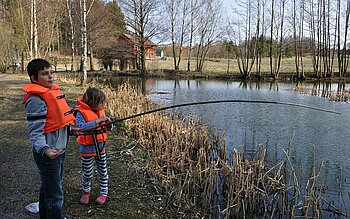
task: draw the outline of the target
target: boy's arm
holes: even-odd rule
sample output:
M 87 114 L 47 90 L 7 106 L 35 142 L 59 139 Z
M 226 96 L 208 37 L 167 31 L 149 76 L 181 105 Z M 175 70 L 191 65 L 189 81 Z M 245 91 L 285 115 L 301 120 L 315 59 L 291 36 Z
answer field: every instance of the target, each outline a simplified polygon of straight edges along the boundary
M 44 156 L 45 152 L 50 148 L 47 144 L 46 139 L 44 132 L 44 127 L 46 122 L 47 108 L 45 101 L 38 96 L 34 95 L 30 96 L 32 97 L 29 97 L 25 105 L 25 109 L 28 123 L 29 131 L 29 138 L 31 139 L 32 143 L 33 150 L 40 154 Z

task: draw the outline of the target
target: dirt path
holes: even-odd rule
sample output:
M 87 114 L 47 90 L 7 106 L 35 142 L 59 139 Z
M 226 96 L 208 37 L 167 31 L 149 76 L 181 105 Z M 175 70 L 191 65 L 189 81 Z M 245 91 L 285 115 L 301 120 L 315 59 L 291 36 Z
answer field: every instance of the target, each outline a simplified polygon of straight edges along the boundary
M 167 210 L 166 198 L 159 193 L 159 189 L 141 168 L 144 159 L 141 152 L 135 151 L 136 156 L 131 159 L 120 152 L 128 147 L 128 140 L 117 134 L 112 133 L 107 144 L 109 148 L 108 162 L 110 179 L 110 189 L 109 202 L 104 206 L 98 206 L 94 203 L 84 206 L 78 203 L 80 196 L 80 177 L 81 171 L 78 145 L 72 136 L 66 152 L 66 157 L 63 187 L 65 193 L 64 212 L 67 218 L 176 218 L 180 216 Z M 27 125 L 22 102 L 23 94 L 20 88 L 28 82 L 28 76 L 8 74 L 0 74 L 0 124 L 1 142 L 0 155 L 1 159 L 0 174 L 0 219 L 23 219 L 38 218 L 38 214 L 33 214 L 26 211 L 25 206 L 38 200 L 40 182 L 36 166 L 33 160 L 31 145 L 27 133 Z M 62 90 L 70 99 L 69 104 L 75 103 L 74 98 L 81 94 L 83 88 Z M 97 177 L 95 177 L 92 199 L 96 197 L 98 192 Z

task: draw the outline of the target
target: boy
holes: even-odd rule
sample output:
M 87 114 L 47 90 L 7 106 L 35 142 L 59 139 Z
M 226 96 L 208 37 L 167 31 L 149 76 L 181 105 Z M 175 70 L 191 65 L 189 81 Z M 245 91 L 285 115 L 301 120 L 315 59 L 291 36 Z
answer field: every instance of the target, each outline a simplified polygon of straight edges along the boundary
M 54 83 L 54 77 L 52 73 L 51 66 L 45 59 L 34 59 L 28 63 L 27 70 L 31 83 L 25 85 L 22 89 L 26 94 L 23 101 L 25 108 L 29 131 L 29 137 L 32 143 L 34 158 L 39 170 L 41 179 L 41 184 L 39 202 L 39 211 L 41 219 L 60 219 L 64 218 L 61 212 L 63 201 L 62 179 L 63 167 L 65 156 L 65 149 L 67 145 L 70 129 L 70 124 L 72 124 L 75 118 L 63 95 L 60 91 L 60 87 Z M 74 131 L 77 131 L 75 127 Z

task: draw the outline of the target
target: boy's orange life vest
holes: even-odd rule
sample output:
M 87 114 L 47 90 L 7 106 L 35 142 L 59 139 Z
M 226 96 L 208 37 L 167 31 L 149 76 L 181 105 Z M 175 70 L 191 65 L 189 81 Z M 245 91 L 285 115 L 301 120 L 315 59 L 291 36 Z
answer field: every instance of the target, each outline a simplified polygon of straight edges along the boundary
M 103 109 L 98 110 L 96 114 L 87 104 L 85 104 L 82 100 L 82 98 L 78 98 L 77 101 L 79 105 L 75 110 L 80 112 L 84 118 L 86 122 L 94 121 L 95 120 L 99 118 L 103 115 L 105 115 L 105 113 Z M 90 145 L 94 144 L 94 141 L 92 135 L 81 135 L 77 137 L 77 142 L 83 145 Z M 97 135 L 97 141 L 100 142 L 105 142 L 107 139 L 107 129 L 105 132 L 98 134 Z
M 38 84 L 30 83 L 21 88 L 26 94 L 23 100 L 24 105 L 28 99 L 32 95 L 37 95 L 41 97 L 45 101 L 47 108 L 46 123 L 44 129 L 44 133 L 52 132 L 61 128 L 73 122 L 75 119 L 73 112 L 68 105 L 63 94 L 60 91 L 60 86 L 54 84 L 51 89 L 45 87 Z

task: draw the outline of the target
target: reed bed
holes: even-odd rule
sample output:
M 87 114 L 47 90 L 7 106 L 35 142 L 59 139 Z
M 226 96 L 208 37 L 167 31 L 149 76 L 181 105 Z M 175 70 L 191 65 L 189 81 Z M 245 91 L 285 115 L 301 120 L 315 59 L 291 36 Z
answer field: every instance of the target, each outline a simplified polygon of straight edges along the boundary
M 270 166 L 266 161 L 267 143 L 261 144 L 255 152 L 249 155 L 244 151 L 227 151 L 225 137 L 191 117 L 180 117 L 174 110 L 167 112 L 158 112 L 134 118 L 125 122 L 132 128 L 132 138 L 136 139 L 137 143 L 148 155 L 149 159 L 145 168 L 151 174 L 163 185 L 168 195 L 167 204 L 178 208 L 179 212 L 184 209 L 194 212 L 195 217 L 220 218 L 322 218 L 327 204 L 326 212 L 332 212 L 335 217 L 350 217 L 344 210 L 326 201 L 317 185 L 317 181 L 322 165 L 312 173 L 305 187 L 301 185 L 289 157 L 289 147 L 285 152 L 285 157 L 274 166 Z M 137 89 L 127 83 L 115 89 L 105 88 L 109 101 L 107 105 L 107 110 L 111 117 L 123 118 L 154 109 L 158 107 L 153 101 L 145 96 Z

